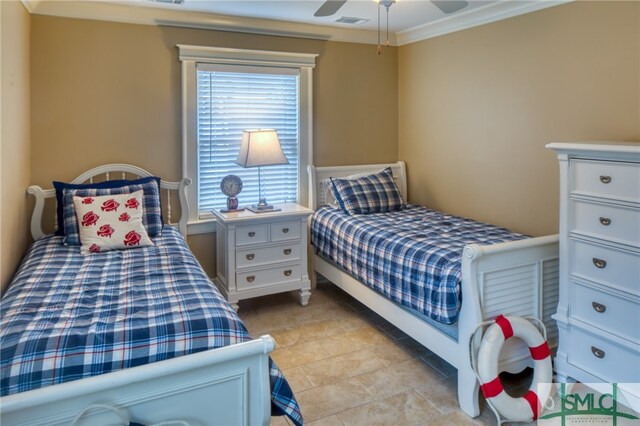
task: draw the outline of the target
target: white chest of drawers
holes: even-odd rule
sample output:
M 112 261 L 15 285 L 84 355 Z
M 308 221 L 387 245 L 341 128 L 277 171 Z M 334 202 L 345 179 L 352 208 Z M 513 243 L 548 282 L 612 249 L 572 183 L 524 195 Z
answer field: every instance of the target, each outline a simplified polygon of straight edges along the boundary
M 560 164 L 560 295 L 556 316 L 559 332 L 559 344 L 555 365 L 559 383 L 569 378 L 585 383 L 627 383 L 626 389 L 631 397 L 630 404 L 637 410 L 640 406 L 640 144 L 594 144 L 554 143 L 546 146 L 557 151 Z
M 216 231 L 217 248 L 216 253 L 217 273 L 215 283 L 232 306 L 237 310 L 239 300 L 299 289 L 300 293 L 300 305 L 307 306 L 310 295 L 310 282 L 308 273 L 307 250 L 307 220 L 312 211 L 296 204 L 277 204 L 280 211 L 269 213 L 255 213 L 248 211 L 225 213 L 215 210 L 214 214 L 217 220 Z

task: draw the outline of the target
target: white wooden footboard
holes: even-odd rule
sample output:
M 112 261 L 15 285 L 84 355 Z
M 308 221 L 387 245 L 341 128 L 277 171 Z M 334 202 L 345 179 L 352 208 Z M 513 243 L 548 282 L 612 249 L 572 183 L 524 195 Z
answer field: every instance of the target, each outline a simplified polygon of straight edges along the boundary
M 469 343 L 476 326 L 483 321 L 495 318 L 498 314 L 537 317 L 545 323 L 549 343 L 552 348 L 557 347 L 557 327 L 551 316 L 557 308 L 559 286 L 558 251 L 558 235 L 547 236 L 485 246 L 475 245 L 465 246 L 462 263 L 462 304 L 458 324 L 458 341 L 461 351 L 465 351 L 466 357 L 458 365 L 458 395 L 460 405 L 463 411 L 472 416 L 479 415 L 478 398 L 479 387 L 471 367 L 469 356 Z M 528 350 L 522 339 L 510 339 L 505 345 L 500 361 L 500 371 L 518 372 L 533 364 Z M 479 342 L 480 332 L 475 336 L 476 350 Z
M 263 336 L 256 340 L 136 367 L 4 397 L 1 402 L 0 424 L 5 425 L 70 425 L 76 416 L 85 408 L 94 404 L 102 404 L 120 409 L 130 420 L 144 424 L 153 424 L 165 421 L 182 421 L 192 425 L 267 425 L 270 420 L 270 392 L 268 354 L 274 349 L 275 341 L 269 336 Z M 117 424 L 118 416 L 109 410 L 96 408 L 80 418 L 76 425 Z
M 459 322 L 459 333 L 468 332 L 468 337 L 479 322 L 494 318 L 498 315 L 534 316 L 543 320 L 547 329 L 548 340 L 553 347 L 557 342 L 557 325 L 551 317 L 557 308 L 558 294 L 558 235 L 552 235 L 487 246 L 471 245 L 466 246 L 463 253 L 462 270 L 462 304 Z M 511 352 L 510 357 L 503 357 L 503 362 L 515 361 Z M 520 339 L 514 339 L 513 343 L 518 343 Z M 524 355 L 529 358 L 527 350 Z

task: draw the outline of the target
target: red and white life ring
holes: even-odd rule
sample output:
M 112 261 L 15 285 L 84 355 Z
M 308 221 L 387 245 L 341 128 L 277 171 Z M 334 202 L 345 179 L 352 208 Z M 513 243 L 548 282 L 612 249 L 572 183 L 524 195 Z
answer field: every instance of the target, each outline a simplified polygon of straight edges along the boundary
M 521 422 L 536 420 L 550 393 L 552 378 L 552 366 L 549 346 L 535 326 L 527 320 L 521 317 L 514 316 L 507 317 L 500 315 L 488 329 L 481 342 L 478 357 L 477 369 L 481 384 L 481 390 L 484 395 L 501 415 L 504 419 Z M 498 365 L 500 353 L 505 341 L 514 336 L 523 339 L 527 345 L 534 361 L 534 370 L 533 379 L 529 390 L 522 398 L 513 398 L 506 393 L 498 375 Z

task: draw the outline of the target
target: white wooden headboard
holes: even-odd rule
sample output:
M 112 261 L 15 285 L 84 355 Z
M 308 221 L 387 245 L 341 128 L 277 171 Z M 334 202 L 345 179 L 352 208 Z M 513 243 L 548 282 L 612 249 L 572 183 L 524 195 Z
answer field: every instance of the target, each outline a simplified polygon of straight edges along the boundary
M 187 223 L 189 216 L 189 208 L 185 192 L 186 186 L 191 184 L 191 178 L 184 178 L 179 181 L 173 182 L 161 180 L 160 191 L 166 190 L 166 203 L 163 203 L 163 214 L 166 218 L 166 224 L 178 227 L 182 235 L 186 237 L 187 231 Z M 108 164 L 93 168 L 85 172 L 70 182 L 74 184 L 92 183 L 97 177 L 102 180 L 121 179 L 125 179 L 149 177 L 154 175 L 139 167 L 126 164 Z M 39 186 L 33 185 L 28 188 L 27 192 L 35 197 L 35 204 L 31 219 L 31 234 L 35 241 L 41 238 L 45 233 L 42 228 L 42 218 L 46 199 L 55 198 L 55 189 L 43 189 Z M 181 211 L 179 222 L 173 222 L 172 217 L 171 200 L 173 191 L 178 193 Z
M 322 182 L 330 177 L 339 178 L 344 178 L 354 174 L 371 173 L 377 172 L 385 168 L 390 167 L 392 171 L 394 179 L 403 198 L 406 203 L 407 197 L 407 184 L 405 163 L 401 160 L 396 163 L 384 164 L 359 165 L 337 166 L 322 167 L 308 166 L 309 180 L 309 208 L 315 210 L 319 207 L 325 205 L 325 195 Z

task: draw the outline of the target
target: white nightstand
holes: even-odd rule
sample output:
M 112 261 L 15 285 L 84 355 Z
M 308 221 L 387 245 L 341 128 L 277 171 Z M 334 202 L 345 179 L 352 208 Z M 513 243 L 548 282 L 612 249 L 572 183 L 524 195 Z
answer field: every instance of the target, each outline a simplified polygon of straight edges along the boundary
M 246 210 L 241 212 L 223 213 L 217 210 L 212 211 L 217 219 L 216 231 L 217 248 L 216 252 L 217 262 L 217 275 L 214 281 L 222 293 L 237 311 L 239 300 L 299 289 L 300 293 L 300 305 L 307 306 L 311 294 L 307 256 L 307 221 L 312 211 L 295 203 L 275 204 L 281 211 L 269 213 L 254 213 Z

